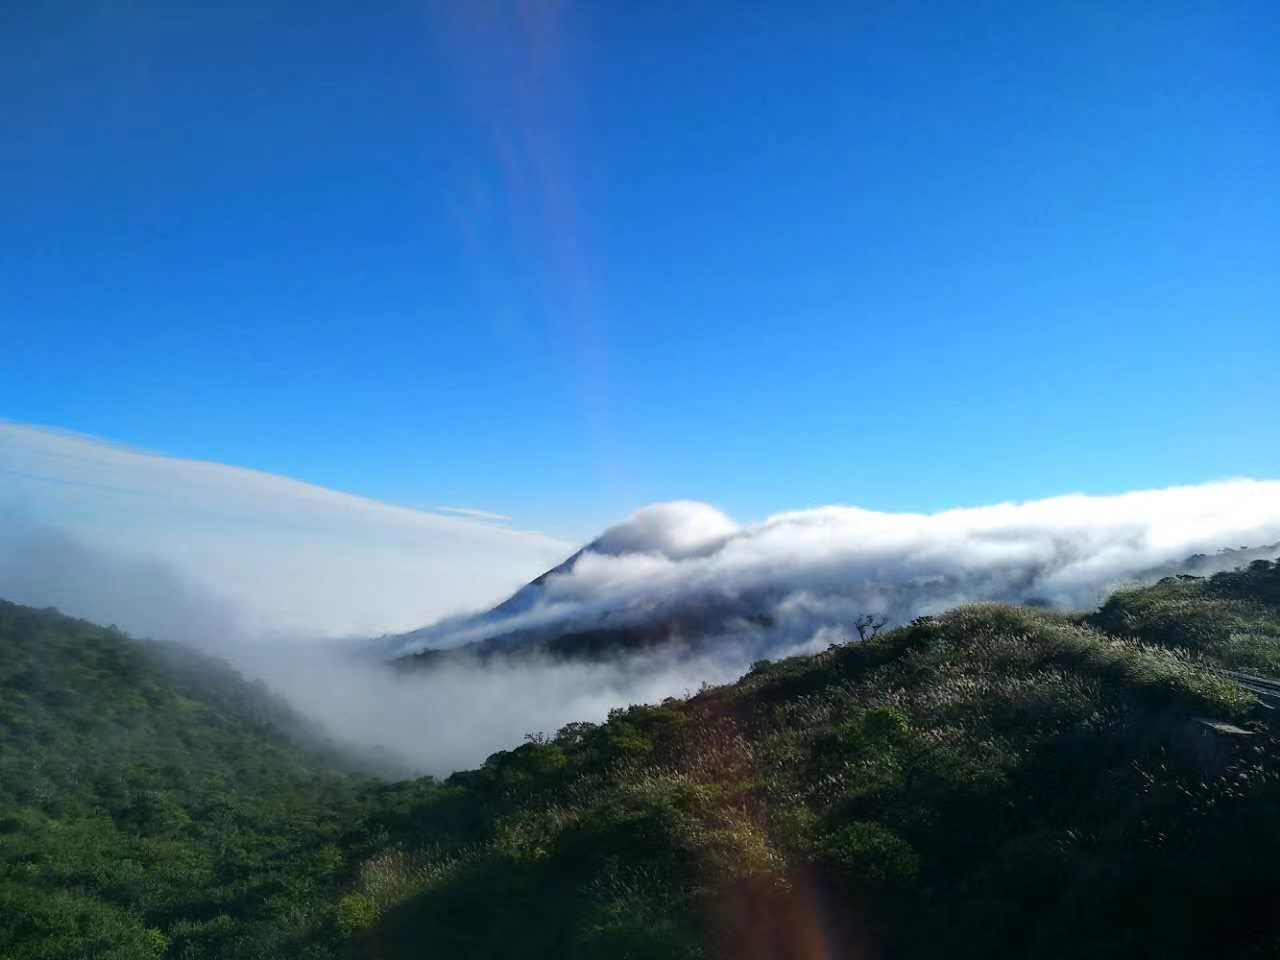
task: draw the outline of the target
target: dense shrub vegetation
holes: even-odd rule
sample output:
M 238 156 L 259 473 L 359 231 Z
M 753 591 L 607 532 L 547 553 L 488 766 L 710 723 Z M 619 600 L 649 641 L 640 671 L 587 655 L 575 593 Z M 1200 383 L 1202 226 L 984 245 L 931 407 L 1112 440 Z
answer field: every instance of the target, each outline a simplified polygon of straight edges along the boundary
M 1272 910 L 1273 866 L 1280 861 L 1280 751 L 1265 704 L 1221 668 L 1280 677 L 1280 564 L 1259 562 L 1244 571 L 1120 592 L 1089 617 L 974 605 L 808 658 L 759 663 L 738 683 L 538 736 L 444 782 L 383 783 L 339 771 L 322 748 L 299 745 L 295 721 L 268 695 L 228 673 L 53 613 L 0 605 L 0 955 L 17 958 L 234 957 L 659 958 L 1280 956 L 1280 916 Z

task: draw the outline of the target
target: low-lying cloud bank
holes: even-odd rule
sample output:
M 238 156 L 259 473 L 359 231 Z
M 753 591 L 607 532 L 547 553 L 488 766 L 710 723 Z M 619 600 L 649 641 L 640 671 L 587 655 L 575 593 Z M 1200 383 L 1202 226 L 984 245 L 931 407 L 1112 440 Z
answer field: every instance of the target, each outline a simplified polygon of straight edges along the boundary
M 305 715 L 320 719 L 330 731 L 350 743 L 382 748 L 406 763 L 405 771 L 445 776 L 454 771 L 475 767 L 493 752 L 518 746 L 529 733 L 553 733 L 569 722 L 603 720 L 612 708 L 694 693 L 703 685 L 733 682 L 749 668 L 751 660 L 741 649 L 725 646 L 693 656 L 672 656 L 660 651 L 628 655 L 605 662 L 567 661 L 538 656 L 516 660 L 464 660 L 428 670 L 398 671 L 339 647 L 299 650 L 289 657 L 281 647 L 253 648 L 231 657 L 241 671 L 261 678 Z
M 706 504 L 682 502 L 649 506 L 599 538 L 571 561 L 484 616 L 446 621 L 395 639 L 390 649 L 399 654 L 502 638 L 537 640 L 570 632 L 638 628 L 661 624 L 736 635 L 764 631 L 780 645 L 794 645 L 822 628 L 837 629 L 863 614 L 899 623 L 969 602 L 995 600 L 1068 608 L 1092 607 L 1110 587 L 1175 571 L 1192 554 L 1216 554 L 1225 548 L 1260 547 L 1280 542 L 1280 482 L 1233 481 L 1104 497 L 1073 495 L 1025 503 L 951 510 L 933 515 L 880 513 L 843 506 L 777 515 L 759 524 L 740 526 Z M 1240 563 L 1248 556 L 1226 555 L 1218 566 Z M 1200 565 L 1204 573 L 1215 567 L 1211 556 Z

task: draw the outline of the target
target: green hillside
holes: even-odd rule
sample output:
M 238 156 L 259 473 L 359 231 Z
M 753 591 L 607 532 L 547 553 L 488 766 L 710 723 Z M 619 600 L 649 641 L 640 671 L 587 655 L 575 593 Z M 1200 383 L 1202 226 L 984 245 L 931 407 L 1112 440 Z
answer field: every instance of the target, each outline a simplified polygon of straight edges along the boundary
M 260 687 L 248 684 L 223 665 L 179 650 L 131 641 L 124 634 L 44 611 L 3 604 L 0 608 L 0 956 L 7 958 L 138 958 L 216 956 L 228 941 L 253 945 L 243 956 L 268 956 L 309 935 L 337 885 L 343 857 L 335 845 L 361 787 L 357 779 L 327 770 L 325 758 L 299 749 L 277 731 L 299 722 Z
M 0 606 L 0 955 L 7 957 L 730 958 L 1280 956 L 1280 916 L 1271 910 L 1274 866 L 1280 862 L 1280 758 L 1267 684 L 1221 672 L 1280 676 L 1280 564 L 1260 562 L 1243 571 L 1119 593 L 1089 617 L 996 606 L 968 607 L 817 656 L 756 665 L 739 683 L 540 736 L 443 782 L 379 783 L 335 771 L 324 755 L 276 732 L 294 721 L 263 692 L 225 673 L 194 670 L 109 630 L 26 608 Z

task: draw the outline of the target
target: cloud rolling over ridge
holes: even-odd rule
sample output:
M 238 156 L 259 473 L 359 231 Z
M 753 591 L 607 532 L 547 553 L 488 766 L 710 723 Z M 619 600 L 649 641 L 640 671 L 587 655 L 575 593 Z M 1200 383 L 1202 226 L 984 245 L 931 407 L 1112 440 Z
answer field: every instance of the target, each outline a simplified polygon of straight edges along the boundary
M 526 589 L 488 616 L 446 622 L 398 639 L 400 653 L 432 646 L 452 646 L 506 636 L 533 637 L 576 631 L 637 627 L 666 620 L 687 621 L 740 634 L 751 629 L 744 621 L 768 622 L 781 643 L 795 643 L 824 624 L 835 627 L 860 614 L 876 614 L 896 623 L 968 602 L 994 600 L 1073 608 L 1092 606 L 1108 588 L 1174 567 L 1189 556 L 1242 546 L 1260 547 L 1280 542 L 1280 482 L 1234 480 L 1217 483 L 1103 497 L 1072 495 L 1032 502 L 950 510 L 932 515 L 879 513 L 844 506 L 781 514 L 760 523 L 740 526 L 705 504 L 681 502 L 650 506 L 608 531 L 565 566 Z

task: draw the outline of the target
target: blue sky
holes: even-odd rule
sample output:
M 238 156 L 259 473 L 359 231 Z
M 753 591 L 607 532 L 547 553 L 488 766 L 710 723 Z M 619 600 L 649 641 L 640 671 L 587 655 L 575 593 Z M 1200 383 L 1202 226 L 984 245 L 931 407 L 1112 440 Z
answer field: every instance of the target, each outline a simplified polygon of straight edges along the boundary
M 1240 475 L 1280 476 L 1280 268 L 1280 9 L 1270 3 L 820 3 L 796 5 L 721 3 L 199 3 L 141 2 L 9 5 L 0 22 L 0 417 L 94 434 L 165 453 L 250 467 L 409 506 L 467 506 L 514 515 L 520 524 L 580 538 L 648 501 L 704 499 L 743 519 L 830 502 L 911 511 L 1080 491 L 1106 493 Z

